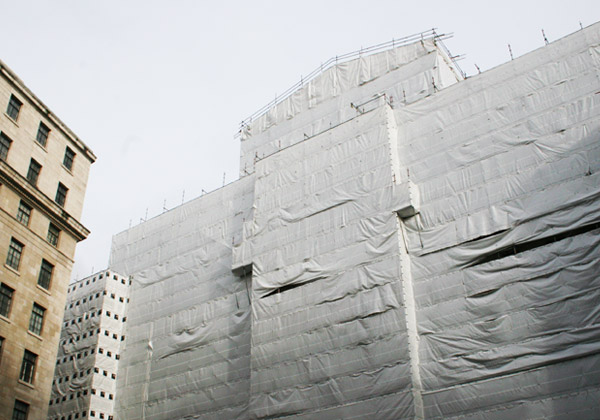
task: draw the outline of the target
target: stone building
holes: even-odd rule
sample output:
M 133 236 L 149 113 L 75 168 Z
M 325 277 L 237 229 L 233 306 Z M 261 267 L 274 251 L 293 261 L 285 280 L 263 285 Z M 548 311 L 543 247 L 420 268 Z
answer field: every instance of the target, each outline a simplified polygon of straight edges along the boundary
M 125 339 L 123 331 L 126 320 L 130 280 L 114 272 L 103 271 L 71 284 L 68 289 L 68 293 L 57 358 L 48 415 L 48 420 L 71 420 L 92 418 L 112 420 L 116 390 L 116 380 L 121 346 Z
M 597 419 L 600 396 L 600 54 L 600 24 L 595 24 L 483 73 L 464 79 L 435 34 L 425 34 L 334 59 L 242 125 L 240 179 L 114 236 L 110 268 L 133 278 L 125 344 L 117 381 L 116 417 L 120 420 L 239 419 L 492 419 Z
M 96 159 L 91 150 L 33 94 L 5 64 L 0 63 L 0 259 L 0 419 L 41 419 L 46 417 L 66 296 L 77 242 L 86 238 L 90 231 L 79 222 L 90 166 Z

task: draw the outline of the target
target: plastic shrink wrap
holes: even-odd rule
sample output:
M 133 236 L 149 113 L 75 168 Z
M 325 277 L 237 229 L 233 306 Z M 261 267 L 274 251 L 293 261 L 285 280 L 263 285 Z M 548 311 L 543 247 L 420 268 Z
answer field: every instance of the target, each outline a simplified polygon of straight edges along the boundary
M 245 128 L 242 134 L 240 180 L 115 236 L 110 267 L 134 278 L 126 345 L 119 378 L 118 419 L 263 418 L 351 419 L 456 418 L 512 419 L 597 417 L 600 395 L 599 263 L 600 69 L 600 25 L 596 24 L 515 60 L 463 81 L 432 38 L 331 67 Z

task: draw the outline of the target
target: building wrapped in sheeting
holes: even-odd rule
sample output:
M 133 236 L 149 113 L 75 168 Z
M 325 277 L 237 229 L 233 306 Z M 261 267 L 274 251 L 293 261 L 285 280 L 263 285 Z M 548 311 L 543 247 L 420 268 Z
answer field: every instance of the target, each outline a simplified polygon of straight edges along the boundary
M 240 179 L 113 237 L 110 268 L 133 278 L 127 335 L 117 383 L 117 418 L 121 420 L 197 419 L 482 419 L 597 419 L 600 400 L 600 24 L 596 24 L 510 62 L 465 80 L 435 35 L 332 65 L 242 128 Z

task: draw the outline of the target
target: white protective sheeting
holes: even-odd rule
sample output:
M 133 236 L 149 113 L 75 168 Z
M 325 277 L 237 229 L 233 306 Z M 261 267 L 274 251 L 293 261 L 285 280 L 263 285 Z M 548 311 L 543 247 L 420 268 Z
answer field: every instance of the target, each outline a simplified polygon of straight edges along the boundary
M 470 418 L 518 419 L 598 418 L 600 395 L 600 177 L 600 25 L 596 25 L 397 111 L 399 171 L 408 171 L 411 181 L 420 189 L 420 214 L 405 220 L 407 246 L 410 253 L 419 339 L 419 361 L 426 419 Z
M 240 159 L 240 176 L 254 172 L 254 163 L 284 148 L 305 140 L 348 120 L 356 115 L 356 110 L 351 104 L 361 108 L 374 106 L 369 102 L 374 96 L 386 94 L 387 100 L 398 105 L 412 103 L 432 94 L 436 91 L 457 82 L 461 78 L 451 66 L 449 58 L 437 48 L 435 39 L 427 39 L 410 45 L 393 49 L 336 65 L 309 82 L 280 104 L 272 108 L 242 131 Z
M 111 267 L 134 276 L 127 345 L 119 380 L 118 419 L 204 418 L 409 419 L 483 418 L 504 419 L 571 418 L 594 419 L 600 398 L 599 255 L 600 28 L 600 23 L 488 72 L 458 83 L 445 55 L 429 40 L 351 61 L 328 70 L 248 126 L 242 137 L 241 172 L 249 176 L 114 237 Z
M 243 222 L 252 205 L 253 179 L 249 177 L 201 197 L 114 237 L 110 265 L 134 275 L 127 327 L 127 338 L 119 372 L 116 411 L 117 419 L 181 419 L 185 418 L 224 419 L 247 418 L 250 378 L 250 323 L 249 286 L 244 279 L 232 274 L 232 238 L 240 236 Z

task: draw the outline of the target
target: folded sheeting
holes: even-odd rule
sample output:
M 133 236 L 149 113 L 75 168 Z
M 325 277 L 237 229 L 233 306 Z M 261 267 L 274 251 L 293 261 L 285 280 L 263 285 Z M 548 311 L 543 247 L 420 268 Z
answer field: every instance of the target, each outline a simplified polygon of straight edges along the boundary
M 126 346 L 119 376 L 118 419 L 246 418 L 391 419 L 495 418 L 594 418 L 599 401 L 600 353 L 600 245 L 600 141 L 600 23 L 506 64 L 459 83 L 448 60 L 431 39 L 352 61 L 330 69 L 248 126 L 242 135 L 241 173 L 250 175 L 114 237 L 110 267 L 134 277 Z

